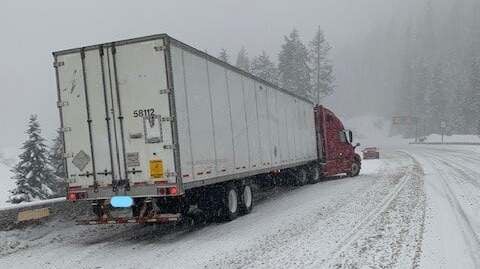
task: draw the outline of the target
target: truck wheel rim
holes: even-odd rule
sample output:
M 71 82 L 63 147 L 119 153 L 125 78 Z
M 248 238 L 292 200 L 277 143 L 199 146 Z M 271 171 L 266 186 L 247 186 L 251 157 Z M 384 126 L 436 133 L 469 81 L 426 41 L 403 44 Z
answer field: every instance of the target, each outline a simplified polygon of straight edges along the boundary
M 355 175 L 358 173 L 358 166 L 355 162 L 352 166 L 352 174 Z
M 250 208 L 252 203 L 252 194 L 250 186 L 245 186 L 244 190 L 243 195 L 244 204 L 246 208 Z
M 228 204 L 229 210 L 231 213 L 235 213 L 237 210 L 237 194 L 235 190 L 233 189 L 231 189 L 228 194 Z
M 314 168 L 314 180 L 318 180 L 320 177 L 320 172 L 318 168 Z
M 307 178 L 308 176 L 306 171 L 304 170 L 302 170 L 301 177 L 302 182 L 303 184 L 307 183 L 308 179 Z

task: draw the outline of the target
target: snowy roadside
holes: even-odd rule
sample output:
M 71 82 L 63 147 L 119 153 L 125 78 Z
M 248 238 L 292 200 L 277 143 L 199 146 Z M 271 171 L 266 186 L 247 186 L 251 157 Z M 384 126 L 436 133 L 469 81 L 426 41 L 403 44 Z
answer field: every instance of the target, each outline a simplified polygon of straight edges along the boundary
M 425 169 L 425 188 L 427 196 L 426 223 L 421 261 L 421 268 L 480 268 L 480 146 L 418 146 L 409 150 Z
M 421 246 L 424 228 L 425 214 L 425 194 L 423 190 L 423 172 L 419 163 L 408 166 L 402 174 L 390 174 L 395 170 L 388 166 L 384 167 L 384 175 L 399 182 L 395 184 L 392 182 L 390 193 L 380 202 L 379 207 L 375 209 L 365 218 L 364 222 L 360 224 L 345 237 L 344 243 L 340 245 L 340 249 L 332 254 L 332 258 L 326 267 L 341 268 L 417 268 L 421 252 Z

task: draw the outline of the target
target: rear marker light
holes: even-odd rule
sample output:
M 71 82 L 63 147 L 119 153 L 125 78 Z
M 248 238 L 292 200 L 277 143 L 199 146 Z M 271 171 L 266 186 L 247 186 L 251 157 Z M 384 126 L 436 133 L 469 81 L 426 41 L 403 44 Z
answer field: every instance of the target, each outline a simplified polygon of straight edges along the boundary
M 177 188 L 175 187 L 172 187 L 168 188 L 168 194 L 171 195 L 176 195 L 177 193 Z
M 75 201 L 77 198 L 76 193 L 69 193 L 67 199 L 67 200 L 71 201 Z

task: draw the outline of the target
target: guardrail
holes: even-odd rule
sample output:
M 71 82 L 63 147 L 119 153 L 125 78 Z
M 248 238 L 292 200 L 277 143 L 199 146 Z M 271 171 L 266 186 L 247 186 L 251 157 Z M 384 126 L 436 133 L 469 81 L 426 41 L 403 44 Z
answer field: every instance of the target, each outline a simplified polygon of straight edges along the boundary
M 28 204 L 29 203 L 14 205 L 0 209 L 0 231 L 16 229 L 47 222 L 52 220 L 67 221 L 76 219 L 77 216 L 89 214 L 90 212 L 90 202 L 84 201 L 80 201 L 73 203 L 65 200 L 65 198 L 54 199 L 41 201 Z
M 439 142 L 411 142 L 408 144 L 426 145 L 480 145 L 480 143 L 476 142 L 443 142 L 445 143 Z

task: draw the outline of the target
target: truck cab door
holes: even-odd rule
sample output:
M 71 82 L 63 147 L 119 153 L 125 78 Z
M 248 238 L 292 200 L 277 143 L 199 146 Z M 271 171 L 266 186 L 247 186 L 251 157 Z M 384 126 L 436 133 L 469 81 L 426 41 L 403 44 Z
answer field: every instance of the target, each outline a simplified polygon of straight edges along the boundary
M 343 172 L 343 167 L 344 160 L 343 151 L 344 153 L 343 145 L 339 131 L 343 130 L 342 129 L 331 115 L 326 115 L 325 133 L 325 137 L 326 145 L 325 144 L 326 152 L 326 164 L 325 171 L 328 176 L 333 175 Z
M 341 166 L 343 171 L 341 172 L 350 171 L 352 163 L 354 156 L 354 149 L 351 143 L 352 143 L 353 137 L 352 132 L 349 130 L 342 130 L 340 133 L 340 139 L 341 144 L 339 147 L 341 151 L 342 158 L 342 162 Z

